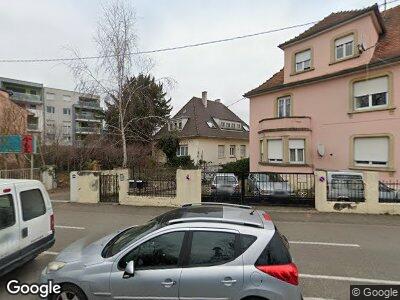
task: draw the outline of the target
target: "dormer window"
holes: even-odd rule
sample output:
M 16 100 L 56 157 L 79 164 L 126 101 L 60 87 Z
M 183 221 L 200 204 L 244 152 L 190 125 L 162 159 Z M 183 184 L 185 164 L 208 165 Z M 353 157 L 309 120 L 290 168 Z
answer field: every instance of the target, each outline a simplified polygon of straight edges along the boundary
M 296 73 L 306 71 L 311 69 L 311 49 L 309 49 L 304 51 L 296 53 L 295 56 L 295 69 Z
M 179 131 L 182 130 L 186 123 L 187 119 L 177 119 L 179 120 L 174 120 L 169 123 L 169 129 L 170 131 L 177 130 Z
M 335 40 L 335 58 L 336 60 L 340 60 L 354 56 L 354 34 L 352 34 L 339 38 Z

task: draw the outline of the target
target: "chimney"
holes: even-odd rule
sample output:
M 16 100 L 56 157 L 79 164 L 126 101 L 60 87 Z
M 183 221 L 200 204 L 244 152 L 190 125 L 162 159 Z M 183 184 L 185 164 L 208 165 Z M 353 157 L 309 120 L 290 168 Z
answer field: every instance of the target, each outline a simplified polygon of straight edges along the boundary
M 202 102 L 205 108 L 207 108 L 207 91 L 203 91 L 202 94 Z
M 221 99 L 216 99 L 215 102 L 217 103 L 221 103 Z

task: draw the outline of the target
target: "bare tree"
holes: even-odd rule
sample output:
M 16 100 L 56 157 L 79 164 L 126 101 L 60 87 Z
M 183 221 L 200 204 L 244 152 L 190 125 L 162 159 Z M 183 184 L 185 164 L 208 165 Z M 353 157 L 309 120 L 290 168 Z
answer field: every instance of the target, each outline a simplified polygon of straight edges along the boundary
M 118 108 L 118 126 L 114 129 L 120 137 L 123 156 L 122 167 L 126 167 L 128 159 L 127 154 L 127 128 L 129 121 L 126 116 L 127 107 L 129 103 L 122 101 L 125 86 L 129 77 L 136 73 L 145 71 L 151 67 L 151 61 L 142 57 L 132 55 L 137 49 L 137 37 L 135 31 L 135 24 L 136 18 L 134 8 L 126 2 L 118 0 L 112 0 L 103 6 L 103 15 L 98 23 L 95 41 L 99 58 L 93 62 L 87 60 L 81 59 L 77 50 L 73 50 L 76 59 L 69 64 L 73 74 L 77 81 L 77 89 L 88 94 L 98 94 L 103 96 L 113 102 Z

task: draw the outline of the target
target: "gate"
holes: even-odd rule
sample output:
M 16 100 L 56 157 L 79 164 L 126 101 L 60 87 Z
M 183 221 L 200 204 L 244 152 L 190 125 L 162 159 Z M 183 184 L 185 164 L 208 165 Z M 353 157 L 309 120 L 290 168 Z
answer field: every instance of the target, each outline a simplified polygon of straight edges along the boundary
M 310 173 L 259 173 L 255 172 L 243 173 L 202 172 L 202 202 L 223 202 L 250 205 L 272 205 L 295 206 L 315 206 L 314 174 Z
M 109 202 L 118 203 L 119 201 L 119 184 L 118 175 L 102 174 L 101 174 L 99 179 L 100 185 L 100 202 Z

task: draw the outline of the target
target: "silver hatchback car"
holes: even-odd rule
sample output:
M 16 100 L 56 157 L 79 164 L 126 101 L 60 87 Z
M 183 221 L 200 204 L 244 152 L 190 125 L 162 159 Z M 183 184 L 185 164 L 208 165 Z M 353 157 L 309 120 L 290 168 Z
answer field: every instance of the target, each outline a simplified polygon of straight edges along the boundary
M 143 225 L 128 228 L 88 245 L 79 240 L 67 248 L 42 271 L 41 282 L 51 280 L 62 285 L 62 294 L 50 296 L 53 299 L 186 299 L 201 300 L 208 299 L 261 300 L 301 299 L 301 293 L 298 284 L 298 271 L 290 256 L 287 239 L 279 233 L 267 213 L 245 206 L 211 203 L 186 205 L 159 216 Z

